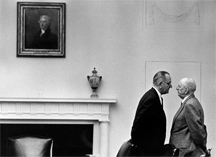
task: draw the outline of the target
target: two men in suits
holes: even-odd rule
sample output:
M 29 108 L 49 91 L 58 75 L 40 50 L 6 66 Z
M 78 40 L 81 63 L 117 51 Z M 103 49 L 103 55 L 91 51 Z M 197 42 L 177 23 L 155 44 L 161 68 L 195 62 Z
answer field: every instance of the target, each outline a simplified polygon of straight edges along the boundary
M 165 71 L 159 71 L 154 75 L 153 80 L 153 87 L 148 91 L 144 94 L 139 103 L 138 106 L 133 123 L 132 129 L 131 132 L 131 137 L 132 143 L 136 145 L 137 147 L 136 156 L 159 156 L 163 154 L 165 150 L 164 149 L 164 145 L 166 134 L 166 117 L 165 113 L 163 109 L 163 100 L 161 96 L 164 94 L 168 94 L 169 93 L 169 89 L 172 88 L 171 81 L 171 77 L 169 73 Z
M 172 144 L 180 150 L 179 155 L 179 157 L 199 157 L 202 155 L 206 156 L 205 155 L 207 152 L 206 146 L 207 138 L 207 134 L 206 127 L 204 123 L 204 114 L 203 109 L 200 103 L 196 97 L 195 97 L 194 93 L 196 89 L 196 84 L 194 80 L 190 78 L 184 78 L 182 79 L 181 79 L 176 89 L 178 93 L 178 95 L 182 100 L 181 106 L 177 112 L 174 117 L 172 126 L 171 131 L 170 144 Z

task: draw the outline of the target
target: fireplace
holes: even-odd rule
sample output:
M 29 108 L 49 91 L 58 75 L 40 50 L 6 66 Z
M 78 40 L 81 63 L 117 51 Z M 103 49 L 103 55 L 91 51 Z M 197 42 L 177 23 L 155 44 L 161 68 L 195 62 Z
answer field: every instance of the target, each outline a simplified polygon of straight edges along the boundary
M 1 149 L 1 156 L 5 155 L 6 151 L 6 145 L 7 137 L 12 136 L 16 136 L 22 134 L 34 134 L 38 133 L 42 136 L 50 136 L 54 138 L 53 147 L 53 156 L 84 156 L 87 154 L 92 154 L 96 156 L 104 157 L 108 157 L 109 136 L 108 132 L 109 124 L 109 111 L 110 105 L 116 103 L 116 99 L 17 99 L 19 98 L 9 99 L 5 98 L 0 100 L 0 113 Z M 60 134 L 61 138 L 57 138 Z M 65 152 L 61 155 L 60 152 Z M 64 141 L 68 142 L 61 142 Z
M 47 137 L 52 138 L 54 142 L 53 145 L 53 151 L 52 153 L 53 157 L 64 157 L 71 156 L 82 157 L 86 157 L 86 154 L 92 154 L 93 136 L 93 124 L 72 124 L 74 125 L 68 124 L 0 124 L 1 125 L 0 129 L 1 141 L 0 152 L 1 156 L 7 156 L 7 139 L 10 137 L 26 136 L 35 135 L 33 136 Z

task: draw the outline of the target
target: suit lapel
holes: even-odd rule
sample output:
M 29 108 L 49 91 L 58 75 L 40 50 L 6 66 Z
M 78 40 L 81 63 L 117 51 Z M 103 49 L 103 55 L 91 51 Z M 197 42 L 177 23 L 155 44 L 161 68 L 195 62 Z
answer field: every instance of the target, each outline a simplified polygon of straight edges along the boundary
M 158 104 L 162 105 L 160 99 L 160 98 L 156 90 L 152 87 L 151 89 L 154 94 L 158 99 Z
M 183 109 L 185 105 L 185 103 L 181 104 L 180 108 L 179 108 L 174 117 L 173 120 L 172 127 L 174 124 L 176 119 Z
M 194 97 L 194 94 L 190 95 L 184 102 L 185 103 L 182 103 L 180 107 L 176 113 L 173 119 L 172 127 L 174 124 L 176 119 L 181 112 L 185 106 L 186 102 L 191 98 Z

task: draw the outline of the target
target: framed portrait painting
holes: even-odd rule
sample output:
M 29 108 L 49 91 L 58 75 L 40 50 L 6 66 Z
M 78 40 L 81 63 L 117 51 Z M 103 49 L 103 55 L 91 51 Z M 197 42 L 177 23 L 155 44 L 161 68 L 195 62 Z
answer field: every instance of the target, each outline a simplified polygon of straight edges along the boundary
M 17 57 L 65 57 L 65 11 L 66 3 L 60 3 L 38 2 L 17 2 Z

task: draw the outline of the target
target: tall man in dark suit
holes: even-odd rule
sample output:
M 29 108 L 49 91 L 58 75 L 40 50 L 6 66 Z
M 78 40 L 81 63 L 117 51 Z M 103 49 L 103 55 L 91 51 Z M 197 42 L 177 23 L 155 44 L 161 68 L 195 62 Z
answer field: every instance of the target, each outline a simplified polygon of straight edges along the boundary
M 207 138 L 207 134 L 206 127 L 204 123 L 204 114 L 203 109 L 200 103 L 196 97 L 195 97 L 194 93 L 196 89 L 196 84 L 194 80 L 190 78 L 184 78 L 182 79 L 181 79 L 176 89 L 178 93 L 178 95 L 182 100 L 181 106 L 177 112 L 174 117 L 172 126 L 171 131 L 170 144 L 172 144 L 180 150 L 179 155 L 179 157 L 201 157 L 201 155 L 205 155 L 207 153 L 206 146 Z
M 163 101 L 161 95 L 169 93 L 169 89 L 172 88 L 171 82 L 171 78 L 169 73 L 165 71 L 159 71 L 154 75 L 153 80 L 153 87 L 148 91 L 144 94 L 139 103 L 138 106 L 133 124 L 131 132 L 131 136 L 132 142 L 133 144 L 137 145 L 137 156 L 159 156 L 163 154 L 165 150 L 164 149 L 164 145 L 166 134 L 166 117 L 165 113 L 163 109 Z
M 36 49 L 58 49 L 58 40 L 57 35 L 56 35 L 52 33 L 50 28 L 51 22 L 51 18 L 47 15 L 43 15 L 39 18 L 41 19 L 38 21 L 40 28 L 40 29 L 36 34 L 34 37 L 33 42 L 31 46 L 31 48 Z

